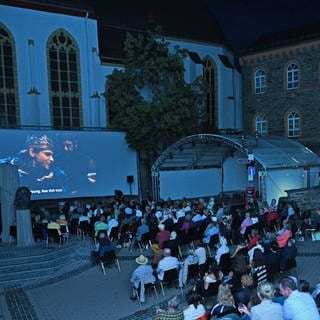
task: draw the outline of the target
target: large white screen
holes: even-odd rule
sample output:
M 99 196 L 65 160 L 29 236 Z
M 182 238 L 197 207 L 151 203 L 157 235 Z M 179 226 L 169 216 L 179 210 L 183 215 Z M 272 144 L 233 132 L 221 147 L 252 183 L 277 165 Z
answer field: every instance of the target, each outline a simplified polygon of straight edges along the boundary
M 136 153 L 129 148 L 125 140 L 125 134 L 121 132 L 91 132 L 57 131 L 7 130 L 0 130 L 0 163 L 9 162 L 17 166 L 20 180 L 20 186 L 27 186 L 32 194 L 32 200 L 45 199 L 53 199 L 75 197 L 106 196 L 114 195 L 114 189 L 122 190 L 124 194 L 138 195 L 137 176 L 137 162 Z M 127 176 L 132 176 L 132 182 L 128 183 Z
M 171 198 L 172 199 L 180 199 L 184 197 L 190 198 L 211 196 L 221 193 L 221 169 L 217 168 L 210 168 L 212 169 L 190 170 L 164 171 L 160 171 L 160 198 L 165 199 Z

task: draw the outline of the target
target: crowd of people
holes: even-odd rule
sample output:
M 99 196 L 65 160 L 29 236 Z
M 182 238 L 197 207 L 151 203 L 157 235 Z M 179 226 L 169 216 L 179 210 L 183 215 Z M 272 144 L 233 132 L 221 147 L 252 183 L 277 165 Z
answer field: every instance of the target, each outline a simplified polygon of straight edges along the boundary
M 290 206 L 278 212 L 275 199 L 271 203 L 255 201 L 247 205 L 243 210 L 232 208 L 222 202 L 216 203 L 213 198 L 208 200 L 200 199 L 193 201 L 185 199 L 178 201 L 145 201 L 141 203 L 120 198 L 107 204 L 93 202 L 82 205 L 75 203 L 62 207 L 58 217 L 50 219 L 55 226 L 63 223 L 68 225 L 70 231 L 94 239 L 96 245 L 93 254 L 93 259 L 98 259 L 108 250 L 125 247 L 132 252 L 138 251 L 152 252 L 148 257 L 140 253 L 136 260 L 138 266 L 133 272 L 130 280 L 132 287 L 132 300 L 139 298 L 140 302 L 145 302 L 144 288 L 146 284 L 163 281 L 166 271 L 176 269 L 178 286 L 189 291 L 186 297 L 188 307 L 184 310 L 179 309 L 179 297 L 174 297 L 168 301 L 168 308 L 156 310 L 155 319 L 210 319 L 228 317 L 228 319 L 266 319 L 271 317 L 275 319 L 320 319 L 317 305 L 319 288 L 311 288 L 307 281 L 299 282 L 296 277 L 288 276 L 288 270 L 295 266 L 297 253 L 296 240 L 301 241 L 306 229 L 318 230 L 320 226 L 320 210 L 301 212 Z M 213 297 L 215 302 L 208 310 L 204 303 L 207 297 Z M 35 215 L 37 222 L 41 214 Z

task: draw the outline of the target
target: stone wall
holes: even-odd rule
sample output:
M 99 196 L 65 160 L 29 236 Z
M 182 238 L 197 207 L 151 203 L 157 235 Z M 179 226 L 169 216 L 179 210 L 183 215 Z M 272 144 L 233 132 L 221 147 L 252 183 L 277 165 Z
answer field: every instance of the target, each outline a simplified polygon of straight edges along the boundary
M 259 114 L 264 114 L 267 120 L 267 126 L 268 134 L 283 136 L 287 136 L 287 112 L 294 110 L 300 115 L 301 136 L 296 139 L 318 154 L 320 154 L 320 146 L 315 137 L 320 135 L 320 120 L 319 116 L 320 98 L 319 92 L 320 86 L 319 76 L 320 46 L 319 40 L 314 42 L 295 44 L 251 54 L 246 55 L 242 57 L 243 92 L 244 120 L 244 130 L 249 134 L 255 134 L 255 117 Z M 287 67 L 290 63 L 294 63 L 298 65 L 299 71 L 299 87 L 292 90 L 287 90 L 286 72 Z M 266 85 L 265 92 L 261 94 L 255 94 L 254 89 L 254 74 L 259 69 L 264 70 L 266 75 Z
M 295 201 L 300 209 L 302 211 L 310 209 L 315 209 L 320 206 L 320 186 L 315 186 L 317 187 L 298 189 L 286 190 L 287 193 L 290 200 Z

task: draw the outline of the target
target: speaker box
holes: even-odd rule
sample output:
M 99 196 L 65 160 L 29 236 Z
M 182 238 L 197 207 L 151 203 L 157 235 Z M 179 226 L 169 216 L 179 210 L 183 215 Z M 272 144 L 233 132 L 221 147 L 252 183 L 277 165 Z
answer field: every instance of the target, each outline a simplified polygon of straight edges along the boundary
M 128 175 L 127 178 L 127 183 L 133 183 L 134 181 L 134 176 L 130 175 Z

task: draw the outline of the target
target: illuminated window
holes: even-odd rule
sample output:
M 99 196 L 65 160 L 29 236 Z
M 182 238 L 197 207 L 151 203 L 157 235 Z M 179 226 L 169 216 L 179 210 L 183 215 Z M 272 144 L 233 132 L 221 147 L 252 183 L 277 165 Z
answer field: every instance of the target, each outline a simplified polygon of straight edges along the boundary
M 266 84 L 266 76 L 264 71 L 262 70 L 257 70 L 255 74 L 255 94 L 261 94 L 265 92 Z
M 11 35 L 4 26 L 0 25 L 0 127 L 17 127 L 19 120 L 18 100 L 17 87 L 16 65 L 15 54 L 15 50 L 14 41 Z
M 255 126 L 257 127 L 255 128 L 257 133 L 262 136 L 263 135 L 267 134 L 267 121 L 265 116 L 261 114 L 256 117 Z
M 60 30 L 52 35 L 48 42 L 48 54 L 49 76 L 50 101 L 51 107 L 52 124 L 55 129 L 66 129 L 79 128 L 81 125 L 81 90 L 79 66 L 79 50 L 77 44 L 67 32 L 63 30 Z
M 208 129 L 214 129 L 216 126 L 216 85 L 215 66 L 213 60 L 209 58 L 205 58 L 207 59 L 204 59 L 204 64 L 203 77 L 205 81 L 207 84 L 207 88 L 208 90 L 206 96 L 206 103 L 205 101 L 207 116 L 207 123 Z
M 298 88 L 299 84 L 299 70 L 297 65 L 295 64 L 290 64 L 287 69 L 287 89 L 294 89 Z
M 300 136 L 300 118 L 297 112 L 292 111 L 292 112 L 289 113 L 287 117 L 287 133 L 288 137 L 296 137 Z

